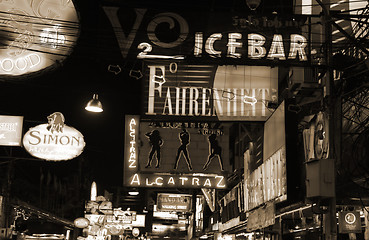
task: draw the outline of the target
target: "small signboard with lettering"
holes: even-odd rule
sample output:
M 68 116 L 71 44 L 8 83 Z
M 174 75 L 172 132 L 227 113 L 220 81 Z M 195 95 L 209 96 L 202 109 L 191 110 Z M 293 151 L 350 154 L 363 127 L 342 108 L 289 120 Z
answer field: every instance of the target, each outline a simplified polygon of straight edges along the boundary
M 339 212 L 339 233 L 360 233 L 362 232 L 361 227 L 361 222 L 360 213 L 356 211 L 341 211 L 343 212 Z
M 158 193 L 157 200 L 157 209 L 160 211 L 165 211 L 184 212 L 188 212 L 191 210 L 192 202 L 192 196 L 187 194 L 176 194 Z
M 23 121 L 23 116 L 0 116 L 0 146 L 21 146 L 22 133 Z

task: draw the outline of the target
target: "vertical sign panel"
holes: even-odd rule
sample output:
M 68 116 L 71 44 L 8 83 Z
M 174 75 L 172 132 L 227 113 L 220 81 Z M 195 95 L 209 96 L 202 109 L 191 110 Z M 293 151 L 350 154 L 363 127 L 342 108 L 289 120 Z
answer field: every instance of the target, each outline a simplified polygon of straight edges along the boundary
M 125 143 L 124 141 L 125 146 L 124 157 L 124 185 L 129 185 L 129 179 L 133 174 L 137 172 L 138 168 L 138 138 L 140 121 L 139 116 L 133 115 L 126 115 L 125 120 Z

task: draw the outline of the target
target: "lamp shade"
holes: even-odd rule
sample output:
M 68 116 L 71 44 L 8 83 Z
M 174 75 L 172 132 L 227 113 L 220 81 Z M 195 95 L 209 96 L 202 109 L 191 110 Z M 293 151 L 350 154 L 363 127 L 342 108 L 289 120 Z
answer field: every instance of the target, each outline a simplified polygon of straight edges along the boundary
M 88 102 L 85 108 L 87 111 L 94 112 L 102 112 L 103 110 L 101 102 L 98 99 L 98 95 L 96 94 L 94 94 L 92 99 Z
M 256 10 L 256 8 L 260 5 L 261 1 L 262 0 L 245 0 L 248 7 L 252 10 Z

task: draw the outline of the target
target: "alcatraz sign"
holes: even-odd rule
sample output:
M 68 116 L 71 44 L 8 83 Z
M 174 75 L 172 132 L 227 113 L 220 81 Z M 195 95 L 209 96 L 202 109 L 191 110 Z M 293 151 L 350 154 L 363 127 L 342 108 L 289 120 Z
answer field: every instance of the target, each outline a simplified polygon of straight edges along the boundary
M 226 188 L 226 173 L 230 171 L 228 146 L 229 124 L 225 124 L 224 128 L 220 128 L 218 122 L 212 125 L 207 123 L 173 123 L 173 124 L 141 122 L 139 116 L 133 115 L 126 115 L 125 126 L 125 147 L 124 170 L 124 185 L 131 187 L 179 188 L 213 188 L 222 189 Z
M 233 13 L 200 12 L 196 14 L 192 12 L 154 12 L 149 9 L 121 9 L 117 7 L 103 7 L 113 27 L 123 58 L 134 57 L 140 59 L 173 59 L 177 60 L 186 59 L 201 60 L 202 64 L 211 62 L 215 59 L 222 61 L 232 60 L 232 64 L 245 64 L 256 61 L 260 61 L 260 65 L 265 65 L 271 62 L 281 61 L 308 62 L 308 40 L 301 32 L 301 27 L 306 20 L 293 18 L 289 19 L 281 18 L 275 15 L 271 18 L 263 16 L 244 16 Z M 133 24 L 126 21 L 128 14 L 135 17 Z M 127 29 L 131 29 L 126 36 Z

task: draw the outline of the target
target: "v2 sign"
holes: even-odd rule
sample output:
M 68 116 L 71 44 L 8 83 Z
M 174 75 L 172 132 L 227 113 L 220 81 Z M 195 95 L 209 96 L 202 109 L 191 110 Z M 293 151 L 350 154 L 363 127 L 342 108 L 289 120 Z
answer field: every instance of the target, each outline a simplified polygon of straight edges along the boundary
M 124 9 L 116 7 L 106 6 L 104 10 L 110 21 L 115 33 L 123 58 L 148 59 L 191 60 L 196 61 L 200 59 L 202 63 L 212 63 L 216 60 L 227 61 L 232 61 L 232 64 L 245 65 L 257 61 L 263 65 L 277 61 L 308 62 L 308 44 L 307 39 L 302 32 L 301 27 L 305 20 L 297 20 L 283 19 L 273 15 L 273 20 L 267 17 L 245 16 L 235 13 L 227 13 L 199 12 L 195 15 L 193 11 L 169 12 L 155 12 L 149 9 Z M 247 26 L 242 23 L 247 22 L 253 23 Z

